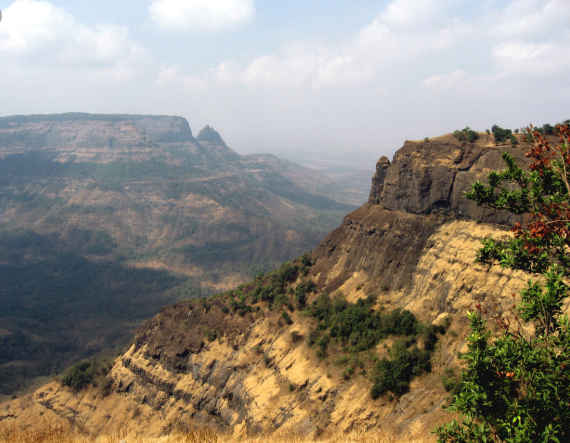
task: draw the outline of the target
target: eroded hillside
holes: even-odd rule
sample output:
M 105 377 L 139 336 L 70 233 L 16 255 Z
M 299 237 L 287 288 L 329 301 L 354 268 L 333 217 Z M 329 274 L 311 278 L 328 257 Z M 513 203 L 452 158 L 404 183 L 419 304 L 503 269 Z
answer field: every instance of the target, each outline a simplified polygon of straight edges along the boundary
M 503 214 L 487 213 L 458 198 L 471 181 L 484 179 L 488 171 L 501 168 L 499 149 L 480 140 L 479 144 L 459 143 L 453 136 L 445 136 L 428 142 L 407 142 L 392 161 L 379 160 L 369 203 L 354 211 L 310 254 L 241 286 L 201 301 L 180 303 L 165 308 L 142 327 L 124 353 L 116 359 L 106 375 L 100 373 L 97 386 L 75 391 L 54 380 L 32 396 L 5 405 L 0 411 L 0 418 L 30 421 L 41 412 L 66 418 L 92 432 L 107 432 L 123 427 L 157 436 L 177 428 L 206 426 L 232 433 L 282 430 L 306 434 L 397 425 L 401 429 L 422 432 L 449 418 L 441 407 L 449 397 L 441 378 L 459 374 L 458 352 L 465 352 L 465 311 L 477 298 L 485 303 L 495 297 L 503 309 L 527 279 L 524 275 L 496 267 L 486 267 L 473 263 L 480 238 L 491 234 L 497 237 L 510 235 L 501 223 L 510 222 Z M 412 372 L 395 368 L 398 361 L 411 363 Z M 521 160 L 520 151 L 509 148 Z

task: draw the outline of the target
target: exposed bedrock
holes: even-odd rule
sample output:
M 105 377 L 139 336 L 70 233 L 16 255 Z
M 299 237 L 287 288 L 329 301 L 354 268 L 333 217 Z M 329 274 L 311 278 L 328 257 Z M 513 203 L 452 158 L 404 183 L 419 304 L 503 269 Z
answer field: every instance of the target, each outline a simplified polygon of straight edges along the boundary
M 415 214 L 428 213 L 434 211 L 452 211 L 455 216 L 493 223 L 511 224 L 522 219 L 504 211 L 499 212 L 485 208 L 478 207 L 463 196 L 463 192 L 471 190 L 471 184 L 477 180 L 486 181 L 486 177 L 491 171 L 504 169 L 505 165 L 501 157 L 502 151 L 507 151 L 522 165 L 529 164 L 522 149 L 509 147 L 496 147 L 482 139 L 475 143 L 459 142 L 452 134 L 432 139 L 428 142 L 408 141 L 395 154 L 392 162 L 388 166 L 386 157 L 380 158 L 372 184 L 372 190 L 369 203 L 381 203 L 384 208 L 394 211 L 403 211 Z

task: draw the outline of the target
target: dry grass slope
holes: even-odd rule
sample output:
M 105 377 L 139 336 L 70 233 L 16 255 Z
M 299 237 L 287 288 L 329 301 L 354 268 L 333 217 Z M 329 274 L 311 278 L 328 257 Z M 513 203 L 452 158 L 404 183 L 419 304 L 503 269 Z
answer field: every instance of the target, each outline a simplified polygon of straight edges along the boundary
M 185 432 L 174 433 L 170 435 L 156 438 L 151 438 L 140 435 L 131 435 L 120 431 L 113 434 L 96 436 L 88 435 L 64 421 L 52 421 L 46 420 L 33 426 L 21 426 L 5 421 L 0 424 L 0 443 L 306 443 L 316 441 L 323 443 L 426 443 L 435 441 L 434 436 L 414 437 L 409 435 L 397 434 L 393 429 L 383 429 L 371 431 L 355 431 L 348 433 L 338 433 L 328 436 L 324 434 L 320 437 L 303 437 L 291 434 L 281 435 L 276 434 L 244 437 L 228 436 L 216 433 L 208 429 Z

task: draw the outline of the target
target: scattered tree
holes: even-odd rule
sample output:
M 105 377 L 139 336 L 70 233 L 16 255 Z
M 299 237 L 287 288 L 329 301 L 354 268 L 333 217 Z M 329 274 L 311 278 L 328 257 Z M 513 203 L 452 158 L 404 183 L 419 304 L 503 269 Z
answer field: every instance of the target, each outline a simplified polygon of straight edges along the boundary
M 454 131 L 453 135 L 461 141 L 465 141 L 466 140 L 470 142 L 473 142 L 479 138 L 479 134 L 475 131 L 471 129 L 468 126 L 462 130 L 458 130 Z
M 512 133 L 513 132 L 509 129 L 504 129 L 500 127 L 497 125 L 493 125 L 491 130 L 494 136 L 495 144 L 498 145 L 507 141 L 508 138 L 509 140 Z

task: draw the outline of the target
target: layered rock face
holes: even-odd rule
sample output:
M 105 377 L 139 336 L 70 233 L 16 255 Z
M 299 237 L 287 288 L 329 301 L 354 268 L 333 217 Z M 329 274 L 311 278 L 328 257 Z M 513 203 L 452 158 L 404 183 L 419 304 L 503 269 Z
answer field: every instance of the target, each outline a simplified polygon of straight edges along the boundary
M 315 349 L 307 347 L 306 339 L 315 325 L 315 321 L 298 311 L 291 313 L 292 324 L 281 322 L 279 313 L 262 304 L 248 315 L 225 314 L 218 299 L 211 300 L 206 308 L 196 304 L 181 304 L 167 308 L 141 328 L 125 353 L 116 360 L 111 373 L 112 389 L 106 396 L 95 388 L 76 394 L 54 382 L 36 392 L 25 409 L 15 401 L 0 410 L 0 417 L 17 417 L 29 421 L 41 411 L 67 418 L 93 432 L 110 431 L 127 422 L 132 430 L 158 435 L 177 427 L 211 427 L 232 433 L 274 432 L 318 433 L 322 431 L 343 431 L 393 425 L 401 429 L 422 432 L 450 418 L 441 407 L 448 395 L 441 384 L 441 375 L 445 368 L 459 366 L 458 353 L 466 350 L 464 338 L 468 330 L 464 313 L 477 297 L 484 303 L 494 297 L 504 309 L 526 282 L 526 276 L 497 266 L 485 267 L 474 263 L 480 238 L 490 235 L 505 239 L 509 231 L 495 224 L 481 223 L 468 218 L 484 218 L 504 222 L 510 219 L 502 214 L 483 214 L 470 202 L 460 200 L 460 189 L 475 180 L 483 180 L 488 170 L 502 168 L 497 147 L 454 146 L 449 138 L 424 148 L 422 144 L 409 142 L 398 152 L 390 165 L 382 158 L 374 179 L 370 203 L 347 215 L 341 226 L 332 232 L 312 254 L 313 265 L 307 277 L 317 283 L 317 292 L 343 294 L 350 303 L 371 294 L 377 297 L 377 308 L 407 308 L 423 321 L 437 323 L 451 314 L 450 332 L 443 336 L 432 358 L 432 372 L 414 379 L 408 393 L 395 400 L 385 396 L 373 401 L 370 395 L 370 374 L 363 373 L 346 378 L 332 360 L 317 358 Z M 370 358 L 386 356 L 386 349 L 381 344 L 370 351 Z M 204 337 L 218 326 L 225 333 L 211 342 Z M 421 213 L 441 207 L 453 210 L 427 215 Z M 293 340 L 291 331 L 297 331 L 302 341 Z M 456 218 L 460 210 L 465 219 Z
M 68 146 L 97 148 L 103 146 L 117 147 L 134 146 L 144 144 L 183 142 L 191 142 L 195 141 L 188 123 L 185 118 L 173 116 L 113 115 L 97 115 L 81 113 L 70 113 L 68 114 L 42 115 L 5 117 L 0 118 L 0 147 L 4 148 L 35 149 L 39 148 Z

